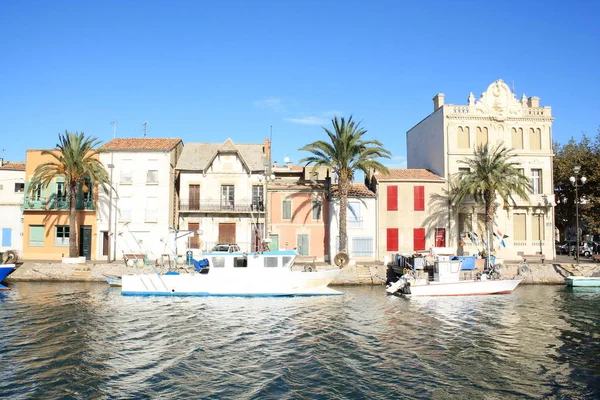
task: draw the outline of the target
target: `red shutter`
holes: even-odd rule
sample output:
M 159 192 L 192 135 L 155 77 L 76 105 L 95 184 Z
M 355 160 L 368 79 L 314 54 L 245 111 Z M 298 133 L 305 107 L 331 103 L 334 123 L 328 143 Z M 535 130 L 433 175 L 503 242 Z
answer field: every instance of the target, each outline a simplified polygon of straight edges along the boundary
M 413 231 L 413 250 L 416 251 L 425 250 L 425 228 L 414 228 Z
M 396 186 L 387 186 L 387 210 L 390 211 L 397 211 L 398 209 L 398 187 Z
M 398 237 L 398 228 L 388 228 L 387 231 L 387 240 L 386 245 L 387 251 L 398 251 L 399 244 Z
M 424 186 L 415 186 L 414 189 L 414 210 L 417 211 L 423 211 L 425 210 L 424 205 L 425 204 L 424 197 Z

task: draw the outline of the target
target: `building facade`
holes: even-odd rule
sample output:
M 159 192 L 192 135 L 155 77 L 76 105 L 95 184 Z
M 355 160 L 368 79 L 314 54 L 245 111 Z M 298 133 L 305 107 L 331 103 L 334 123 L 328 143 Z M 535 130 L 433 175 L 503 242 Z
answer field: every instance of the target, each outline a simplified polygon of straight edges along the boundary
M 183 148 L 183 140 L 176 138 L 116 138 L 101 146 L 100 160 L 109 173 L 112 189 L 100 191 L 98 206 L 98 234 L 95 239 L 96 258 L 103 260 L 121 260 L 124 253 L 144 253 L 152 262 L 165 254 L 172 254 L 174 231 L 176 227 L 175 208 L 177 197 L 175 186 L 175 167 Z
M 267 184 L 268 229 L 267 236 L 270 242 L 268 247 L 272 250 L 287 249 L 295 249 L 301 257 L 311 257 L 318 261 L 329 261 L 331 255 L 329 246 L 330 238 L 328 227 L 330 216 L 329 203 L 329 195 L 330 177 L 328 169 L 324 168 L 315 169 L 311 167 L 295 166 L 288 160 L 282 166 L 275 163 L 271 166 L 271 174 Z
M 69 257 L 69 246 L 70 228 L 69 209 L 70 201 L 68 197 L 64 178 L 56 178 L 46 187 L 38 187 L 28 192 L 29 186 L 37 167 L 43 163 L 56 160 L 51 156 L 46 154 L 42 154 L 43 150 L 27 150 L 25 168 L 25 194 L 23 208 L 23 259 L 28 260 L 60 260 L 64 257 Z M 76 201 L 76 217 L 77 237 L 80 257 L 84 257 L 88 260 L 95 259 L 97 238 L 96 220 L 97 190 L 91 182 L 86 180 L 85 185 L 79 185 Z
M 448 238 L 447 226 L 450 217 L 448 212 L 447 199 L 442 195 L 446 180 L 426 169 L 390 169 L 387 174 L 376 172 L 371 179 L 371 186 L 377 195 L 377 205 L 378 259 L 386 262 L 391 259 L 392 255 L 399 253 L 410 255 L 416 253 L 429 251 L 433 247 L 446 247 Z
M 445 104 L 443 93 L 433 97 L 434 111 L 407 132 L 408 168 L 425 168 L 445 179 L 448 191 L 452 176 L 467 167 L 462 161 L 471 156 L 476 146 L 487 143 L 493 146 L 499 143 L 510 149 L 515 156 L 514 160 L 521 165 L 524 174 L 530 177 L 532 190 L 528 200 L 515 197 L 511 204 L 503 204 L 499 198 L 495 217 L 494 244 L 498 257 L 505 259 L 517 259 L 523 254 L 543 253 L 547 259 L 554 259 L 554 218 L 552 125 L 553 119 L 550 106 L 541 106 L 539 97 L 528 97 L 524 94 L 518 100 L 503 80 L 497 80 L 476 100 L 472 92 L 468 97 L 466 105 Z M 481 239 L 485 237 L 485 229 L 482 223 L 484 211 L 481 205 L 466 202 L 459 205 L 451 205 L 451 218 L 448 222 L 448 246 L 456 247 L 459 254 L 472 254 L 483 250 Z
M 347 251 L 351 261 L 355 262 L 359 261 L 368 262 L 374 261 L 378 259 L 377 248 L 377 203 L 375 193 L 366 187 L 364 183 L 353 182 L 350 187 L 348 195 L 348 202 L 346 214 Z M 339 246 L 339 221 L 340 209 L 339 188 L 336 183 L 332 188 L 330 207 L 331 208 L 330 229 L 330 253 L 333 257 L 340 251 Z
M 22 208 L 24 200 L 25 178 L 25 162 L 6 162 L 0 158 L 0 253 L 10 249 L 23 251 L 23 239 L 22 234 L 23 230 L 22 215 Z
M 195 232 L 201 231 L 201 234 L 193 233 L 178 242 L 178 247 L 192 251 L 195 257 L 219 244 L 238 244 L 243 251 L 260 251 L 265 237 L 265 229 L 266 209 L 264 204 L 266 179 L 269 164 L 270 144 L 267 138 L 263 144 L 236 144 L 230 138 L 222 143 L 186 143 L 176 168 L 178 177 L 179 193 L 177 216 L 179 229 Z

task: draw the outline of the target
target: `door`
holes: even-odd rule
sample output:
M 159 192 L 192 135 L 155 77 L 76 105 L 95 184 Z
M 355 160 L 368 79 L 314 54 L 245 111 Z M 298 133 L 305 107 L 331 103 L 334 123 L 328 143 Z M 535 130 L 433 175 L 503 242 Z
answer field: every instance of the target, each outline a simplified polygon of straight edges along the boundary
M 236 233 L 235 235 L 236 227 L 235 223 L 219 223 L 219 229 L 218 242 L 222 244 L 232 244 L 236 243 Z
M 189 240 L 188 244 L 190 249 L 199 249 L 200 247 L 200 236 L 197 232 L 200 228 L 198 223 L 188 223 L 188 230 L 193 231 L 195 232 L 189 236 Z
M 262 251 L 262 240 L 264 233 L 264 224 L 260 223 L 257 223 L 252 225 L 252 238 L 251 247 L 252 251 Z
M 275 251 L 279 250 L 279 235 L 272 235 L 270 236 L 271 240 L 271 243 L 269 243 L 269 247 L 271 251 Z
M 92 226 L 82 225 L 80 228 L 80 241 L 79 245 L 80 245 L 79 256 L 85 256 L 86 260 L 91 260 L 91 253 L 92 231 Z
M 195 184 L 191 184 L 190 186 L 189 184 L 189 210 L 192 211 L 196 211 L 200 210 L 200 185 Z
M 298 234 L 297 237 L 297 251 L 300 256 L 306 256 L 310 255 L 309 248 L 309 235 L 307 234 Z
M 104 256 L 108 256 L 109 254 L 110 249 L 109 240 L 109 236 L 107 231 L 103 231 L 102 234 L 103 239 L 102 244 L 102 250 L 103 248 L 102 255 Z
M 446 247 L 445 236 L 445 228 L 436 228 L 435 231 L 435 247 Z

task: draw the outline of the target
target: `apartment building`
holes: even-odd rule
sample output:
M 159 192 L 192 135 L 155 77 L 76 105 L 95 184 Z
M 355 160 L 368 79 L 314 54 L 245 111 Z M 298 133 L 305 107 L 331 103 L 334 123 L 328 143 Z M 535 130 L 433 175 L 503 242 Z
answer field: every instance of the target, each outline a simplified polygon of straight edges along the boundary
M 10 249 L 22 251 L 23 247 L 22 229 L 23 225 L 22 220 L 22 208 L 24 199 L 25 179 L 25 162 L 7 162 L 0 157 L 0 253 Z

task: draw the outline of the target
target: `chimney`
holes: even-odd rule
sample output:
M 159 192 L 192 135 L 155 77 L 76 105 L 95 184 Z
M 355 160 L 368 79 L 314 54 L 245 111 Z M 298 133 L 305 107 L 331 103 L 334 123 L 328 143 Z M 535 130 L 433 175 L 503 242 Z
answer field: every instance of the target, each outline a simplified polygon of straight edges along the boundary
M 270 146 L 270 142 L 268 138 L 265 138 L 264 143 L 263 152 L 265 155 L 267 160 L 270 160 L 270 155 L 271 151 Z
M 277 160 L 273 161 L 273 167 L 277 167 L 278 165 L 277 166 L 277 161 L 275 161 Z
M 441 93 L 440 93 L 433 97 L 434 107 L 434 111 L 444 105 L 444 99 L 445 95 Z
M 535 96 L 531 96 L 533 97 L 529 97 L 527 103 L 528 101 L 528 106 L 531 108 L 539 108 L 539 102 L 540 98 Z

